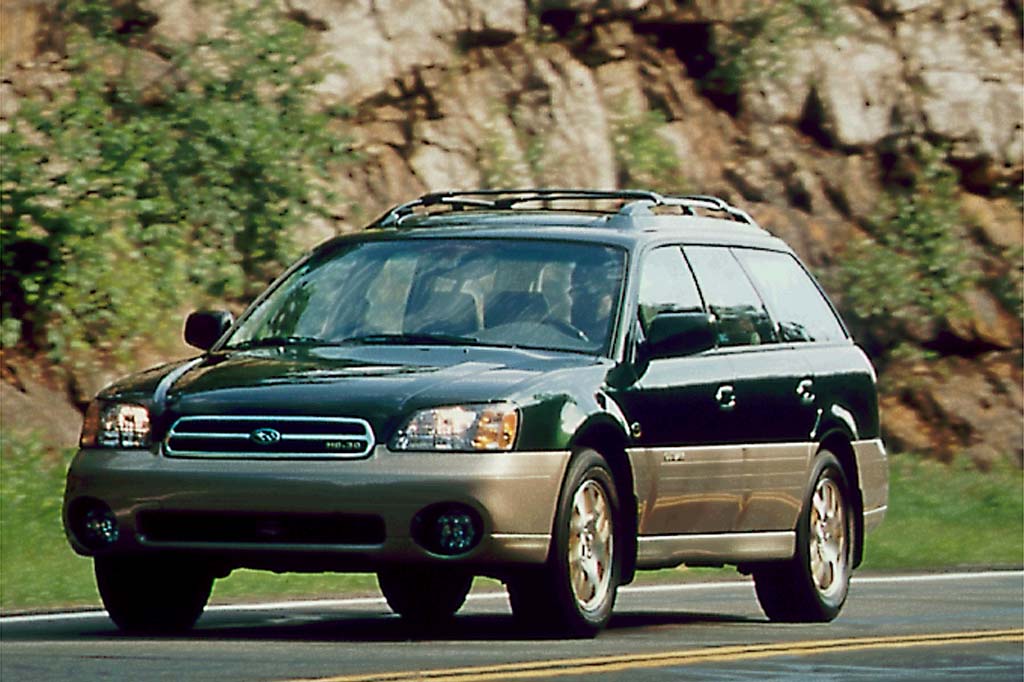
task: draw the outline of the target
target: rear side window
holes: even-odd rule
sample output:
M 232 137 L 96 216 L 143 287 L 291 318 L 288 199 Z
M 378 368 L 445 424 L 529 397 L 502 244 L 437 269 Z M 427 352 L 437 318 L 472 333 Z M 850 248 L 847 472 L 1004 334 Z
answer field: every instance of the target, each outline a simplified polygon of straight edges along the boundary
M 783 342 L 823 342 L 844 340 L 846 335 L 833 310 L 809 275 L 792 255 L 784 253 L 743 249 L 736 249 L 734 253 L 750 274 L 778 324 L 779 335 Z
M 774 327 L 761 299 L 740 265 L 728 249 L 720 247 L 691 246 L 684 249 L 687 259 L 692 267 L 709 310 L 717 318 L 719 333 L 718 346 L 742 346 L 772 343 L 777 340 Z

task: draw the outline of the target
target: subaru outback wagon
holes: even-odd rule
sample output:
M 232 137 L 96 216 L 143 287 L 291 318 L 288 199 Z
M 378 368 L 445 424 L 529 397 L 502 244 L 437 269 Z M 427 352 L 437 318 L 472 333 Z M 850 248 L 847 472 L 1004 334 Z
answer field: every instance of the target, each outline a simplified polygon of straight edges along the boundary
M 592 636 L 608 623 L 619 586 L 630 583 L 639 569 L 728 564 L 753 577 L 761 607 L 772 621 L 829 621 L 839 614 L 864 551 L 865 532 L 883 520 L 888 496 L 887 455 L 880 439 L 874 371 L 822 291 L 789 247 L 756 224 L 746 212 L 711 196 L 664 196 L 650 191 L 496 190 L 434 193 L 394 208 L 364 231 L 325 242 L 289 269 L 236 320 L 224 311 L 196 311 L 186 322 L 185 337 L 202 355 L 131 376 L 103 390 L 87 410 L 79 451 L 69 469 L 63 514 L 67 536 L 76 552 L 93 558 L 100 596 L 113 622 L 126 631 L 174 631 L 192 627 L 208 600 L 214 580 L 240 568 L 288 572 L 374 572 L 389 606 L 411 622 L 422 624 L 452 616 L 462 605 L 475 575 L 504 581 L 515 617 L 573 636 Z

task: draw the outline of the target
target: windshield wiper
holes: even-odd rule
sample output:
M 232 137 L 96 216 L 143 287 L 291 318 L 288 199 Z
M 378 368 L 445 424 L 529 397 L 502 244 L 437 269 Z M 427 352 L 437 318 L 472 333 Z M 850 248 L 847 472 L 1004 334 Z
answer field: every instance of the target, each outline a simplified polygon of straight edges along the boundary
M 474 337 L 443 334 L 423 333 L 389 334 L 380 333 L 355 336 L 344 339 L 339 343 L 365 344 L 369 345 L 373 344 L 420 345 L 482 345 L 481 341 Z
M 300 336 L 270 336 L 261 338 L 244 341 L 237 344 L 226 346 L 225 350 L 242 350 L 263 347 L 308 345 L 327 345 L 333 343 L 316 337 Z

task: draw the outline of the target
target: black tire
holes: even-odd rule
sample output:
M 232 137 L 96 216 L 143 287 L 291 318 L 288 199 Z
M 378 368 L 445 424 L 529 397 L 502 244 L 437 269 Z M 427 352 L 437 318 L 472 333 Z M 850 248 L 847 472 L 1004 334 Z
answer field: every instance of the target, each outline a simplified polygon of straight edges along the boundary
M 506 585 L 514 615 L 529 627 L 554 634 L 578 637 L 594 637 L 605 627 L 610 619 L 617 593 L 621 562 L 615 549 L 622 545 L 617 536 L 620 510 L 612 474 L 604 458 L 594 450 L 583 450 L 575 454 L 569 466 L 558 503 L 548 560 L 543 567 L 521 572 L 509 578 Z M 582 518 L 589 510 L 590 518 Z
M 464 603 L 473 582 L 473 576 L 446 568 L 416 567 L 381 570 L 377 575 L 380 588 L 390 608 L 407 622 L 419 626 L 436 624 L 451 618 Z
M 812 483 L 806 495 L 796 530 L 796 553 L 792 560 L 761 565 L 753 570 L 756 592 L 763 611 L 774 622 L 829 622 L 838 615 L 846 600 L 852 568 L 852 545 L 854 540 L 849 487 L 844 471 L 834 455 L 824 450 L 818 454 L 810 479 Z
M 211 593 L 214 579 L 212 574 L 204 567 L 163 557 L 95 557 L 94 570 L 98 588 L 104 606 L 113 622 L 124 632 L 148 634 L 170 634 L 188 631 L 201 615 Z

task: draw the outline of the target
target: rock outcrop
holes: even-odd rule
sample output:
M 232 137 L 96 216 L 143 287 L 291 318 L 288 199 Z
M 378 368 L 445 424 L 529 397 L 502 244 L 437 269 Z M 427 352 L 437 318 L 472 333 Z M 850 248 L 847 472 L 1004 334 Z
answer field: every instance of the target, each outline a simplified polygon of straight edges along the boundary
M 1021 3 L 992 0 L 864 0 L 836 4 L 835 32 L 816 32 L 813 22 L 789 34 L 776 67 L 745 73 L 735 92 L 712 85 L 725 60 L 724 34 L 750 7 L 740 0 L 282 0 L 282 10 L 306 27 L 328 73 L 318 89 L 325 107 L 343 104 L 354 110 L 349 129 L 362 159 L 335 181 L 349 203 L 337 208 L 337 223 L 309 233 L 311 239 L 354 228 L 389 205 L 430 190 L 492 186 L 618 186 L 656 173 L 660 190 L 718 194 L 743 204 L 767 227 L 792 243 L 827 282 L 850 240 L 861 237 L 875 218 L 887 184 L 898 180 L 906 160 L 897 159 L 905 141 L 919 139 L 947 146 L 949 160 L 960 172 L 964 248 L 981 274 L 977 287 L 963 294 L 971 314 L 922 329 L 910 342 L 938 356 L 938 360 L 883 359 L 884 425 L 892 445 L 949 459 L 963 452 L 984 466 L 1002 458 L 1024 464 L 1024 440 L 1021 359 L 1020 250 L 1024 245 L 1020 192 L 1024 161 L 1024 60 Z M 44 96 L 61 87 L 61 25 L 49 2 L 22 0 L 3 4 L 3 71 L 0 86 L 0 119 L 15 115 L 20 98 Z M 136 0 L 141 9 L 157 19 L 149 29 L 152 45 L 191 39 L 214 21 L 206 5 L 185 0 Z M 639 143 L 654 151 L 645 156 L 629 153 Z

